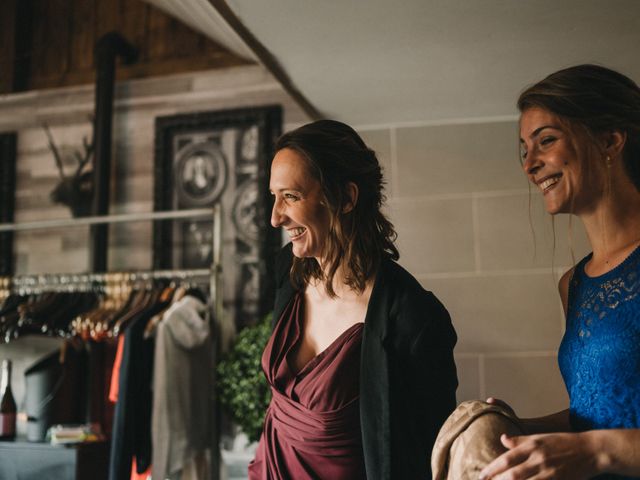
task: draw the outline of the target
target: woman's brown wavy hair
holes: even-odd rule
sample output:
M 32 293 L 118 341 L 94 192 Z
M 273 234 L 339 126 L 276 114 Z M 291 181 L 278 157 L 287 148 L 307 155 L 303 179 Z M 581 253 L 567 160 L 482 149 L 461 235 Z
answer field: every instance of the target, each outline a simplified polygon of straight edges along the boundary
M 625 75 L 602 66 L 590 64 L 584 64 L 571 67 L 555 72 L 522 92 L 516 104 L 521 113 L 532 107 L 540 107 L 553 113 L 566 121 L 573 128 L 580 127 L 593 140 L 597 134 L 610 131 L 618 131 L 626 133 L 627 137 L 623 152 L 623 160 L 626 171 L 636 188 L 640 191 L 640 89 L 636 83 Z
M 364 291 L 367 281 L 373 276 L 385 257 L 397 260 L 400 254 L 394 244 L 397 235 L 392 224 L 380 210 L 386 198 L 383 194 L 383 178 L 380 165 L 374 151 L 369 148 L 353 128 L 341 122 L 330 120 L 320 120 L 300 127 L 281 136 L 276 143 L 275 152 L 288 148 L 294 150 L 306 160 L 309 174 L 319 181 L 330 218 L 328 236 L 325 240 L 322 255 L 327 264 L 324 274 L 315 258 L 294 258 L 290 274 L 293 286 L 302 291 L 312 278 L 323 282 L 329 296 L 336 297 L 332 281 L 339 267 L 343 268 L 345 284 L 360 293 Z M 352 181 L 358 188 L 357 202 L 350 212 L 343 213 L 350 200 L 348 186 Z

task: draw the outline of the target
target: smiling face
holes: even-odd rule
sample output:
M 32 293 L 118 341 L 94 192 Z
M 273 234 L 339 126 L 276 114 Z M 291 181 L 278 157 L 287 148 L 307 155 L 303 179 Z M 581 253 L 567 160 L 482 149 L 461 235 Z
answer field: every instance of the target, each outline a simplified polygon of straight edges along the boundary
M 602 197 L 606 164 L 605 159 L 596 153 L 593 143 L 587 135 L 573 130 L 556 115 L 542 108 L 532 107 L 523 112 L 520 119 L 520 141 L 524 170 L 531 182 L 540 190 L 544 197 L 545 208 L 550 214 L 565 213 L 581 214 L 592 211 Z
M 272 163 L 271 169 L 270 190 L 275 199 L 271 217 L 271 223 L 273 227 L 281 227 L 285 229 L 293 245 L 293 253 L 297 258 L 313 257 L 320 261 L 324 244 L 329 232 L 329 212 L 323 201 L 323 195 L 321 185 L 310 173 L 305 158 L 294 149 L 284 148 L 277 152 Z

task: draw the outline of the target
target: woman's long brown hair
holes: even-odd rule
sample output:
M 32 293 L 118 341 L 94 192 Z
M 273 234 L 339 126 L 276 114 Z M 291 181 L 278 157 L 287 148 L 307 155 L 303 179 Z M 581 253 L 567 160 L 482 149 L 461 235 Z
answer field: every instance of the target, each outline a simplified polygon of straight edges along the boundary
M 381 210 L 384 201 L 382 172 L 374 151 L 368 148 L 355 130 L 343 123 L 331 120 L 320 120 L 281 135 L 276 144 L 275 152 L 287 148 L 294 150 L 306 160 L 309 174 L 321 183 L 323 200 L 329 212 L 329 233 L 324 243 L 322 255 L 325 265 L 323 270 L 314 258 L 294 258 L 290 274 L 293 286 L 301 291 L 313 279 L 323 283 L 329 296 L 336 297 L 333 282 L 338 268 L 342 269 L 344 284 L 361 293 L 366 287 L 367 281 L 373 277 L 384 257 L 398 260 L 399 253 L 394 243 L 397 236 L 393 226 Z M 355 184 L 358 189 L 357 201 L 354 208 L 345 213 L 346 207 L 350 204 L 349 183 Z

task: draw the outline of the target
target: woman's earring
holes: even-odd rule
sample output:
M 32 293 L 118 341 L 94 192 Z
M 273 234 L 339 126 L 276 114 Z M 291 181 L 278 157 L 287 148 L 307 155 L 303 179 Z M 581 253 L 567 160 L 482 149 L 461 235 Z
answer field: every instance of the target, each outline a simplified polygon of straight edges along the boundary
M 612 164 L 611 162 L 611 158 L 612 157 L 608 156 L 606 158 L 606 164 L 608 168 L 610 168 Z

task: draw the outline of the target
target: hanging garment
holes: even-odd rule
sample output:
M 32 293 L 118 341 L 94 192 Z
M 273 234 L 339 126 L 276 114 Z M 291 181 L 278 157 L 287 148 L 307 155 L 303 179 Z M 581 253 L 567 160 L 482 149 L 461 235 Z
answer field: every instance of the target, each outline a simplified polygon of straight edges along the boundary
M 187 462 L 185 462 L 183 469 L 172 474 L 166 477 L 166 480 L 204 480 L 212 478 L 210 455 L 209 456 L 210 450 L 208 451 L 197 454 Z
M 276 480 L 285 479 L 308 480 L 320 478 L 330 478 L 334 480 L 354 480 L 366 478 L 359 413 L 359 379 L 361 344 L 363 323 L 358 323 L 348 328 L 326 349 L 314 357 L 298 372 L 294 372 L 292 355 L 302 338 L 303 306 L 303 296 L 297 293 L 284 313 L 266 347 L 262 359 L 262 366 L 272 391 L 273 396 L 265 418 L 265 426 L 254 461 L 249 465 L 249 480 Z
M 149 319 L 166 307 L 166 303 L 157 303 L 146 308 L 133 319 L 131 319 L 126 330 L 119 376 L 118 399 L 115 411 L 111 446 L 109 480 L 124 480 L 130 477 L 132 460 L 135 456 L 138 473 L 143 473 L 151 465 L 151 409 L 152 401 L 151 384 L 152 380 L 154 343 L 153 338 L 144 339 L 144 330 Z
M 193 296 L 187 295 L 175 303 L 165 312 L 162 320 L 157 327 L 154 360 L 152 432 L 153 451 L 152 479 L 157 480 L 171 479 L 184 470 L 180 478 L 188 480 L 190 474 L 196 480 L 202 469 L 203 452 L 211 445 L 211 434 L 213 407 L 213 353 L 208 308 L 205 304 Z
M 519 420 L 506 408 L 477 400 L 462 402 L 448 418 L 442 427 L 437 437 L 432 453 L 431 466 L 434 480 L 476 480 L 479 476 L 480 471 L 493 460 L 507 450 L 500 442 L 500 435 L 504 433 L 511 435 L 521 435 L 525 432 L 520 425 Z
M 116 403 L 118 399 L 119 387 L 119 374 L 122 361 L 122 357 L 124 348 L 124 335 L 118 337 L 116 355 L 114 361 L 111 378 L 109 393 L 109 400 L 114 403 Z
M 109 393 L 108 397 L 111 402 L 115 404 L 118 400 L 119 388 L 119 375 L 124 347 L 124 334 L 123 336 L 118 337 L 117 348 L 111 376 Z M 135 458 L 133 458 L 130 477 L 129 475 L 129 480 L 148 480 L 151 475 L 151 469 L 150 467 L 145 471 L 141 473 L 137 473 L 137 467 Z

